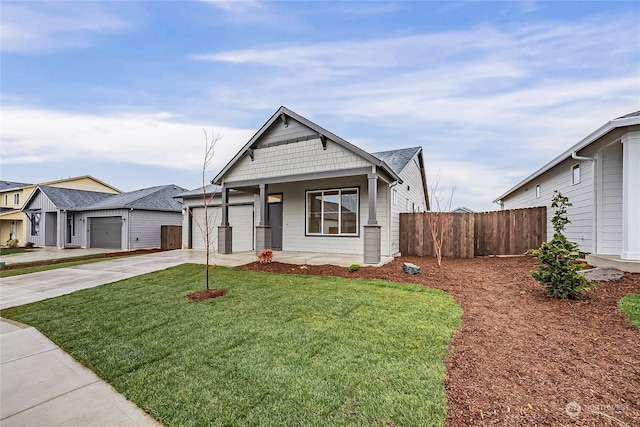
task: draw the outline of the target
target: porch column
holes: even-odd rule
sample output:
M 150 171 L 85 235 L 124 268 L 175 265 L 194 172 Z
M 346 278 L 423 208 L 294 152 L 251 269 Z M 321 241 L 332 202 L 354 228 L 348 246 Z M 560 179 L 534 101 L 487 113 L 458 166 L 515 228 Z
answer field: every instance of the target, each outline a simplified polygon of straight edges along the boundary
M 365 264 L 376 264 L 380 262 L 381 232 L 381 228 L 378 224 L 376 210 L 377 212 L 377 187 L 378 177 L 375 171 L 367 175 L 368 181 L 368 191 L 367 195 L 368 199 L 368 221 L 364 228 L 364 243 L 363 260 Z
M 622 250 L 620 258 L 624 260 L 629 260 L 640 261 L 640 214 L 640 168 L 637 167 L 640 163 L 640 131 L 626 133 L 621 139 L 623 146 L 623 168 L 622 172 L 623 178 L 622 199 Z
M 260 217 L 259 224 L 256 228 L 256 246 L 255 244 L 256 256 L 262 249 L 271 249 L 272 243 L 271 232 L 271 228 L 269 224 L 267 213 L 267 194 L 268 188 L 267 184 L 259 184 L 259 195 Z
M 221 201 L 222 219 L 221 224 L 218 228 L 218 252 L 221 254 L 228 254 L 232 253 L 232 228 L 229 224 L 228 219 L 228 201 L 229 189 L 223 185 L 221 192 Z
M 58 249 L 64 249 L 65 245 L 66 229 L 67 224 L 66 223 L 66 211 L 58 210 L 56 212 L 56 245 Z

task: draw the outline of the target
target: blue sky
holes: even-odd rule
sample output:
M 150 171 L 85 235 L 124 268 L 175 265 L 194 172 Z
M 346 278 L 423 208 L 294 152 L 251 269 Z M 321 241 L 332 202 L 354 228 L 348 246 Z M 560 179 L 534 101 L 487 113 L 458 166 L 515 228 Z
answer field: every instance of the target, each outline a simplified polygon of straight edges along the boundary
M 640 108 L 640 2 L 290 2 L 226 1 L 10 2 L 1 1 L 1 179 L 31 183 L 89 174 L 126 191 L 149 186 L 172 183 L 191 189 L 200 186 L 204 131 L 220 134 L 212 173 L 219 171 L 281 104 L 369 152 L 422 145 L 430 182 L 440 173 L 440 189 L 456 186 L 453 204 L 479 210 L 497 209 L 491 200 L 608 121 Z

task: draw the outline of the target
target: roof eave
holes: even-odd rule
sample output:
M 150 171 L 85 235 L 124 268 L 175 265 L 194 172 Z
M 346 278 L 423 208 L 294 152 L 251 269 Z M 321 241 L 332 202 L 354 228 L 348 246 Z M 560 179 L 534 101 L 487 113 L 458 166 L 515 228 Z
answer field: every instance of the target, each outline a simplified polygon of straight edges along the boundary
M 546 172 L 571 156 L 573 152 L 578 152 L 605 135 L 615 129 L 629 126 L 640 125 L 640 117 L 630 117 L 611 120 L 590 134 L 535 172 L 530 175 L 493 201 L 493 203 L 498 203 L 524 185 Z

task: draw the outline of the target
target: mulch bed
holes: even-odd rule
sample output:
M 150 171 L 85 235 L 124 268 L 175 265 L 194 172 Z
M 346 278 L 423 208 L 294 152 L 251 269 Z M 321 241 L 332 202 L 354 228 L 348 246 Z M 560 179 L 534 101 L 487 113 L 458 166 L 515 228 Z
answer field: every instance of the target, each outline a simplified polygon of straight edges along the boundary
M 113 252 L 83 256 L 77 256 L 48 260 L 42 260 L 30 262 L 21 262 L 12 264 L 8 264 L 1 268 L 3 270 L 11 270 L 50 265 L 80 261 L 115 257 L 139 255 L 148 254 L 165 251 L 164 249 L 140 249 L 136 250 L 119 252 Z
M 449 374 L 445 384 L 448 402 L 447 426 L 573 425 L 578 426 L 640 426 L 640 333 L 617 308 L 617 300 L 630 293 L 640 293 L 640 274 L 626 274 L 622 280 L 602 283 L 576 300 L 552 300 L 546 297 L 544 289 L 528 275 L 536 264 L 535 258 L 524 257 L 461 259 L 444 259 L 442 268 L 438 268 L 434 258 L 401 257 L 382 267 L 364 267 L 354 273 L 345 268 L 328 265 L 314 266 L 300 266 L 274 262 L 269 264 L 252 263 L 238 268 L 276 273 L 325 275 L 364 279 L 376 279 L 419 284 L 446 291 L 456 299 L 463 309 L 463 324 L 454 336 L 450 354 L 444 359 Z M 421 267 L 421 274 L 411 276 L 402 272 L 402 262 L 411 262 Z
M 222 297 L 222 296 L 226 295 L 227 291 L 222 289 L 209 289 L 193 292 L 185 296 L 189 300 L 192 302 L 198 302 L 214 298 Z

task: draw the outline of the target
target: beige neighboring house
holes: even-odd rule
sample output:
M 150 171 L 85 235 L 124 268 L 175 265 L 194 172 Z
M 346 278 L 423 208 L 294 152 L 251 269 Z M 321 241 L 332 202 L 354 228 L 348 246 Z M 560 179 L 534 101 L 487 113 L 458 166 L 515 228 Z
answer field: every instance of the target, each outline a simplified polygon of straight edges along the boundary
M 122 194 L 120 190 L 89 175 L 82 176 L 35 184 L 6 181 L 0 181 L 0 202 L 1 206 L 0 219 L 0 244 L 5 244 L 10 239 L 18 239 L 20 245 L 24 245 L 28 241 L 27 236 L 27 217 L 25 213 L 21 211 L 25 203 L 30 197 L 39 184 L 51 187 L 89 191 L 113 194 Z

